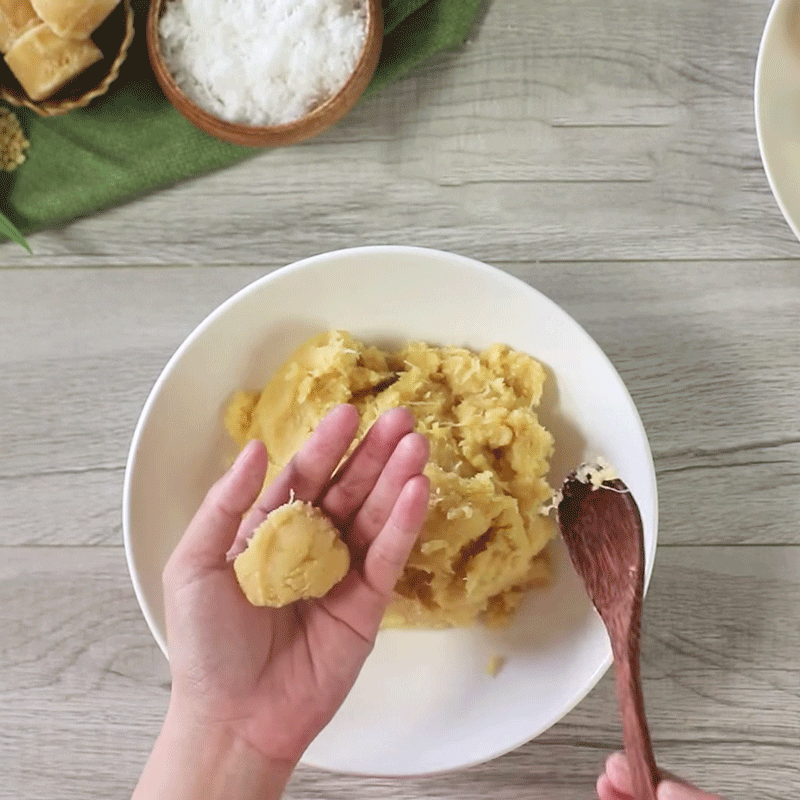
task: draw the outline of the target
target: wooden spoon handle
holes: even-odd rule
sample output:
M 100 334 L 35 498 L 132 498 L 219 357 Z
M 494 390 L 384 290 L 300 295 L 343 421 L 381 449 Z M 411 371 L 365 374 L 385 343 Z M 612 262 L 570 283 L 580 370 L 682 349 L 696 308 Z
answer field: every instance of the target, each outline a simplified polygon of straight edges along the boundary
M 617 695 L 621 713 L 625 750 L 630 766 L 635 800 L 657 800 L 656 791 L 659 780 L 658 772 L 653 752 L 645 713 L 643 696 L 639 671 L 639 658 L 635 648 L 629 648 L 627 652 L 615 655 Z

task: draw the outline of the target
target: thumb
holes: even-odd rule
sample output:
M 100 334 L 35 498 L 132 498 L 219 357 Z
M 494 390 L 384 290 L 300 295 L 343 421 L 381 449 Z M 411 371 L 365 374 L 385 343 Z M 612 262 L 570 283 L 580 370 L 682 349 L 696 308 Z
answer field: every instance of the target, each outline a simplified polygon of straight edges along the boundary
M 698 789 L 693 786 L 670 779 L 665 779 L 660 782 L 658 787 L 657 794 L 658 800 L 722 800 L 718 795 L 712 795 Z
M 598 791 L 601 797 L 633 797 L 633 786 L 629 763 L 624 753 L 619 752 L 611 755 L 606 762 L 604 774 L 598 782 L 598 787 L 605 787 L 602 792 Z M 661 777 L 657 790 L 657 800 L 722 800 L 719 796 L 706 793 L 662 770 Z
M 258 440 L 253 440 L 246 445 L 230 468 L 210 489 L 186 530 L 172 557 L 182 566 L 195 570 L 207 570 L 227 567 L 226 555 L 234 539 L 243 515 L 256 500 L 262 488 L 267 466 L 267 456 L 264 444 Z

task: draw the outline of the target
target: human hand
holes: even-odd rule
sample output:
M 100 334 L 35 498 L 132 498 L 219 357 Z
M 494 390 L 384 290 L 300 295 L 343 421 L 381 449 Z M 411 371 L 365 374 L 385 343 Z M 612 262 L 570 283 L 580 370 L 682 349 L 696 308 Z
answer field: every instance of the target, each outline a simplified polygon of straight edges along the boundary
M 356 434 L 359 418 L 355 407 L 344 405 L 333 409 L 275 481 L 259 496 L 268 464 L 263 443 L 249 442 L 229 471 L 212 487 L 165 567 L 163 579 L 172 693 L 164 731 L 193 730 L 192 742 L 223 739 L 226 749 L 244 750 L 247 760 L 281 773 L 284 782 L 306 748 L 341 705 L 372 648 L 383 614 L 427 514 L 429 485 L 422 473 L 429 453 L 426 437 L 413 432 L 413 418 L 406 409 L 389 410 L 375 423 L 341 469 L 333 474 Z M 338 527 L 351 552 L 351 571 L 323 598 L 303 601 L 278 609 L 251 606 L 238 585 L 231 558 L 270 511 L 289 500 L 291 495 L 320 507 Z M 160 788 L 156 794 L 165 800 L 174 796 Z M 156 796 L 145 790 L 134 797 Z
M 597 784 L 597 791 L 599 800 L 636 800 L 633 794 L 631 775 L 628 761 L 624 753 L 614 753 L 607 759 L 604 772 L 599 778 Z M 723 800 L 717 795 L 711 795 L 669 774 L 663 773 L 662 779 L 657 788 L 657 800 Z

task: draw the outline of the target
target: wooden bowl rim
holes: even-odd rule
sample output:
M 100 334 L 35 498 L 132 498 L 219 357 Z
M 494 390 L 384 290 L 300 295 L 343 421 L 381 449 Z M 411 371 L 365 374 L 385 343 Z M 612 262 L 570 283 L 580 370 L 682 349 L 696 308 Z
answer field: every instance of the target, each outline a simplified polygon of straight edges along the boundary
M 85 107 L 94 99 L 106 93 L 113 82 L 118 78 L 120 69 L 126 58 L 135 33 L 134 22 L 134 15 L 130 0 L 122 0 L 126 15 L 126 25 L 125 34 L 118 50 L 117 55 L 110 67 L 109 71 L 97 86 L 89 90 L 79 97 L 63 100 L 58 102 L 42 101 L 38 103 L 31 100 L 26 95 L 21 97 L 5 87 L 0 88 L 0 99 L 16 107 L 25 107 L 44 117 L 61 115 L 75 109 Z
M 146 27 L 147 45 L 151 66 L 162 89 L 170 102 L 182 116 L 206 133 L 227 142 L 245 146 L 277 146 L 298 142 L 316 135 L 342 118 L 365 91 L 377 67 L 383 40 L 383 26 L 381 0 L 365 0 L 367 14 L 365 43 L 358 60 L 350 76 L 337 92 L 311 111 L 298 119 L 276 125 L 251 125 L 227 121 L 207 111 L 186 95 L 167 68 L 161 49 L 158 24 L 166 3 L 181 0 L 151 0 Z

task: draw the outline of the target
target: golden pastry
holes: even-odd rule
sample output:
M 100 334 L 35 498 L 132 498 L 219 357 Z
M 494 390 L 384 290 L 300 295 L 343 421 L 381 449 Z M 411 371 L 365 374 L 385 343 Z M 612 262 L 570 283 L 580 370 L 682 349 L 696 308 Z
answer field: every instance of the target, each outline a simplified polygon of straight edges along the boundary
M 0 53 L 6 53 L 19 36 L 37 25 L 40 21 L 29 0 L 0 0 Z
M 94 31 L 109 15 L 118 4 L 120 0 L 32 0 L 33 7 L 40 18 L 58 35 L 65 38 L 82 39 L 88 39 Z
M 19 37 L 4 57 L 7 64 L 25 91 L 32 100 L 37 101 L 50 97 L 64 85 L 90 66 L 103 58 L 103 54 L 91 40 L 83 41 L 64 39 L 56 35 L 46 24 L 42 23 Z

